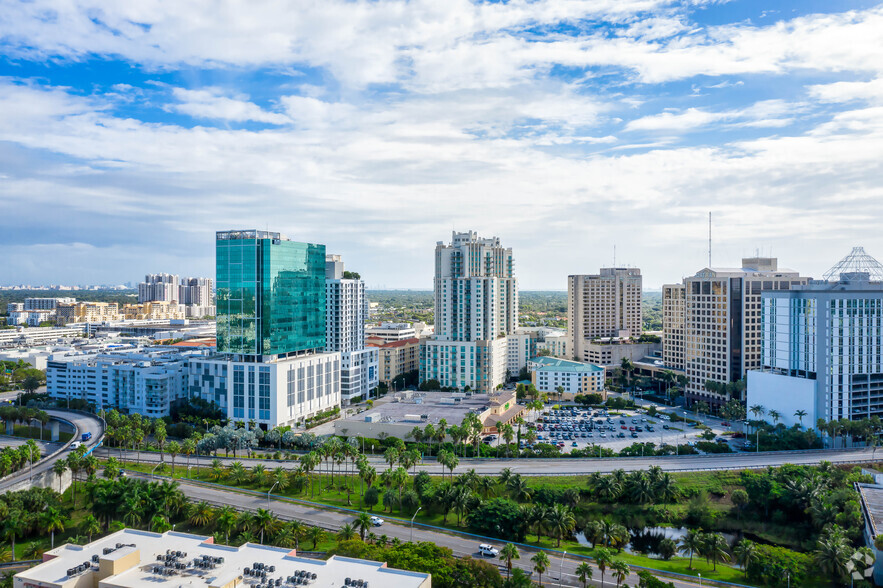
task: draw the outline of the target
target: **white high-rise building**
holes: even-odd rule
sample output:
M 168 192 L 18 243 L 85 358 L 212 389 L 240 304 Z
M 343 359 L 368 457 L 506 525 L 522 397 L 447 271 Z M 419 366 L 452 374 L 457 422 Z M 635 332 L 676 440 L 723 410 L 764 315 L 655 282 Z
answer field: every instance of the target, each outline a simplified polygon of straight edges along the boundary
M 365 326 L 368 316 L 368 301 L 365 294 L 365 283 L 355 274 L 345 272 L 341 256 L 328 254 L 326 258 L 325 303 L 326 352 L 339 352 L 341 356 L 341 400 L 343 404 L 369 397 L 370 392 L 379 385 L 379 351 L 374 347 L 367 347 L 365 343 Z
M 582 361 L 588 361 L 587 346 L 594 340 L 602 338 L 623 338 L 642 335 L 642 277 L 639 268 L 601 268 L 598 275 L 568 275 L 568 339 L 570 355 Z
M 179 279 L 178 275 L 168 274 L 163 273 L 161 274 L 149 274 L 145 276 L 145 281 L 138 284 L 138 302 L 140 303 L 157 301 L 162 302 L 179 302 Z
M 748 405 L 764 405 L 768 416 L 771 410 L 779 413 L 779 421 L 788 426 L 795 424 L 814 427 L 818 420 L 860 419 L 875 416 L 883 417 L 883 267 L 857 247 L 835 270 L 848 270 L 840 274 L 827 273 L 825 277 L 839 281 L 814 281 L 783 291 L 764 291 L 762 295 L 762 340 L 760 369 L 748 372 Z
M 511 248 L 504 248 L 498 238 L 482 239 L 473 231 L 465 233 L 453 233 L 451 244 L 437 243 L 435 254 L 434 292 L 435 296 L 435 333 L 421 347 L 421 381 L 436 379 L 445 387 L 469 388 L 487 393 L 504 382 L 508 363 L 508 349 L 506 337 L 518 328 L 518 294 Z
M 186 277 L 181 279 L 179 287 L 178 302 L 184 305 L 194 305 L 204 307 L 213 305 L 213 280 L 210 278 L 204 278 Z

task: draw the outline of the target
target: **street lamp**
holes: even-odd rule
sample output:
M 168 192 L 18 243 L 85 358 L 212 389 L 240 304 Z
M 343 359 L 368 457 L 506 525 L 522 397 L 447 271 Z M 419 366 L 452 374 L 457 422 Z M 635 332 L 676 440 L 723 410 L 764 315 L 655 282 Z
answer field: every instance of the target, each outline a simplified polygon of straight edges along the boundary
M 157 468 L 161 465 L 163 465 L 163 463 L 164 462 L 160 461 L 153 467 L 150 473 L 151 477 L 152 476 Z
M 410 526 L 410 535 L 409 542 L 413 542 L 413 527 L 414 521 L 418 513 L 422 510 L 422 506 L 417 509 L 411 519 Z
M 565 550 L 562 554 L 560 562 L 559 573 L 559 588 L 564 585 L 562 583 L 563 581 L 563 563 L 567 552 Z
M 701 588 L 702 585 L 702 582 L 701 573 L 698 573 L 699 584 Z
M 267 492 L 267 500 L 268 512 L 270 509 L 270 495 L 272 491 L 279 483 L 279 481 L 276 481 Z

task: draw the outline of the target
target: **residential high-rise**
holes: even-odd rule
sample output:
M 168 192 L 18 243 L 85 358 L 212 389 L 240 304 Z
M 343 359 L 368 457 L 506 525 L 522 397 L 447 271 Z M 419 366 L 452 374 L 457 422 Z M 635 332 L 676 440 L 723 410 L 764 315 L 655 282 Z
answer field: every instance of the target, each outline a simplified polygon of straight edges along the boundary
M 421 345 L 420 380 L 437 379 L 443 386 L 465 388 L 487 392 L 504 382 L 507 368 L 508 354 L 506 337 L 518 328 L 518 294 L 511 248 L 504 248 L 498 238 L 481 239 L 475 231 L 464 233 L 453 232 L 451 244 L 437 243 L 435 254 L 434 294 L 435 298 L 435 330 L 433 336 Z
M 158 301 L 159 302 L 179 302 L 179 279 L 177 275 L 164 273 L 160 274 L 149 274 L 145 276 L 145 280 L 138 285 L 138 303 Z
M 181 279 L 179 287 L 179 293 L 178 302 L 183 305 L 212 306 L 213 300 L 213 280 L 210 278 L 204 278 L 186 277 Z
M 257 357 L 295 355 L 324 350 L 326 342 L 325 319 L 325 246 L 291 241 L 276 233 L 250 230 L 217 232 L 216 263 L 217 348 L 218 352 Z
M 748 405 L 759 404 L 779 414 L 778 420 L 789 426 L 797 423 L 813 428 L 819 418 L 828 421 L 883 417 L 883 267 L 857 247 L 834 269 L 845 273 L 828 272 L 825 277 L 837 281 L 813 281 L 786 291 L 764 291 L 762 295 L 762 340 L 760 369 L 748 373 Z
M 601 268 L 598 275 L 568 275 L 568 339 L 570 355 L 581 361 L 588 361 L 586 346 L 593 340 L 601 338 L 625 338 L 642 334 L 642 277 L 639 268 Z
M 326 255 L 325 269 L 326 351 L 341 353 L 341 400 L 345 404 L 368 397 L 370 393 L 378 384 L 378 352 L 376 348 L 365 346 L 365 325 L 368 315 L 368 302 L 365 292 L 365 285 L 358 275 L 344 271 L 344 265 L 340 255 Z
M 713 410 L 718 408 L 734 395 L 721 390 L 720 385 L 741 382 L 749 370 L 760 368 L 761 362 L 761 291 L 787 290 L 806 283 L 810 278 L 801 277 L 797 271 L 778 267 L 777 258 L 744 258 L 739 268 L 705 268 L 693 276 L 684 279 L 683 324 L 683 368 L 688 379 L 685 396 L 688 404 L 698 401 L 707 402 Z M 670 304 L 672 311 L 670 319 L 665 325 L 664 339 L 678 340 L 677 330 L 681 327 L 676 318 L 679 312 L 677 299 L 673 298 Z M 669 345 L 669 355 L 676 355 L 676 342 Z M 670 288 L 670 296 L 677 297 L 677 288 Z M 712 382 L 712 390 L 706 385 Z M 675 363 L 670 367 L 680 367 Z
M 278 233 L 252 230 L 218 232 L 216 242 L 217 357 L 188 361 L 188 393 L 216 403 L 226 412 L 229 419 L 268 428 L 295 424 L 340 405 L 341 356 L 338 352 L 326 353 L 325 246 L 293 242 Z
M 663 356 L 663 363 L 667 366 L 680 370 L 684 370 L 684 340 L 685 318 L 685 288 L 683 284 L 668 284 L 662 286 L 663 334 L 662 348 Z

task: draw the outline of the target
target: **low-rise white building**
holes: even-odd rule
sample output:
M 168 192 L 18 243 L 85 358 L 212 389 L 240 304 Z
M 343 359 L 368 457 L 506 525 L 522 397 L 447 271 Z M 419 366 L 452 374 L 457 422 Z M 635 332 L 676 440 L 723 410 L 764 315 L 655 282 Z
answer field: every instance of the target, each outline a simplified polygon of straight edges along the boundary
M 577 394 L 600 394 L 606 398 L 604 386 L 605 378 L 605 369 L 597 365 L 549 357 L 535 357 L 530 360 L 528 368 L 531 373 L 531 382 L 540 392 L 548 394 L 551 399 L 572 400 Z M 558 388 L 564 388 L 559 395 Z
M 431 588 L 431 575 L 387 568 L 386 563 L 335 556 L 325 560 L 298 557 L 295 550 L 249 543 L 236 547 L 215 544 L 213 538 L 170 531 L 162 534 L 130 529 L 124 529 L 83 546 L 67 544 L 45 552 L 42 563 L 15 575 L 13 588 L 178 588 L 192 586 L 211 588 L 267 588 L 271 586 L 323 588 L 344 586 L 414 588 Z
M 414 338 L 418 336 L 417 331 L 411 323 L 400 323 L 384 322 L 376 325 L 370 325 L 366 327 L 365 332 L 366 337 L 373 337 L 382 339 L 384 343 Z

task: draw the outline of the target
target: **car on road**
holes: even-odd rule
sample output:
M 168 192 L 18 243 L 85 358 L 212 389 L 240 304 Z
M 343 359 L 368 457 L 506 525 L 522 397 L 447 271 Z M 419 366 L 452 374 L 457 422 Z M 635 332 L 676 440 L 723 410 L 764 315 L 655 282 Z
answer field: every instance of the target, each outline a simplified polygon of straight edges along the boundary
M 732 425 L 728 422 L 725 421 L 721 423 L 721 426 L 726 427 L 728 427 Z
M 480 544 L 478 552 L 481 556 L 490 557 L 495 557 L 499 556 L 499 550 L 491 545 L 487 544 Z
M 382 518 L 376 516 L 372 516 L 370 519 L 371 525 L 375 527 L 378 527 L 383 525 L 384 521 Z
M 75 441 L 70 444 L 69 449 L 72 450 L 79 448 L 82 444 L 82 443 L 78 441 Z
M 663 424 L 663 429 L 667 429 L 666 430 L 670 429 L 670 426 L 667 424 Z

